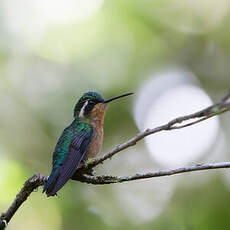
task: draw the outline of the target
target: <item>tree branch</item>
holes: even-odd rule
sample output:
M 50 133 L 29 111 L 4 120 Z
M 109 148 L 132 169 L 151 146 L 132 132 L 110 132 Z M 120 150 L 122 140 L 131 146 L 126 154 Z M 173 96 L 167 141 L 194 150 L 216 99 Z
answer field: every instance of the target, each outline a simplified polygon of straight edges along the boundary
M 96 185 L 110 184 L 117 183 L 121 183 L 136 180 L 148 179 L 149 178 L 158 177 L 169 176 L 188 172 L 206 170 L 215 169 L 226 168 L 230 168 L 230 162 L 221 162 L 219 163 L 213 163 L 199 164 L 172 169 L 163 170 L 146 172 L 147 173 L 138 173 L 133 175 L 125 176 L 114 176 L 110 175 L 94 176 L 84 174 L 78 176 L 78 181 Z
M 105 160 L 110 159 L 116 154 L 121 151 L 132 146 L 136 145 L 137 141 L 138 142 L 147 136 L 163 131 L 170 131 L 175 129 L 179 129 L 187 127 L 203 121 L 215 116 L 219 115 L 230 110 L 230 92 L 222 101 L 195 113 L 189 115 L 183 116 L 177 118 L 172 120 L 166 124 L 157 127 L 152 129 L 147 129 L 143 132 L 141 132 L 131 139 L 124 143 L 117 146 L 109 152 L 98 158 L 89 161 L 89 163 L 80 167 L 79 170 L 86 169 L 90 169 L 94 167 L 99 164 L 103 163 Z M 183 125 L 179 125 L 182 123 L 190 120 L 194 120 L 190 122 Z
M 200 164 L 173 169 L 155 171 L 144 173 L 138 173 L 133 175 L 127 176 L 117 176 L 105 175 L 97 176 L 89 175 L 94 167 L 102 163 L 106 160 L 113 157 L 114 155 L 123 150 L 134 145 L 145 137 L 158 132 L 184 128 L 190 126 L 208 119 L 214 116 L 219 115 L 230 110 L 230 94 L 228 94 L 221 102 L 213 105 L 205 109 L 195 113 L 188 115 L 179 117 L 171 121 L 164 125 L 157 127 L 153 129 L 148 129 L 143 132 L 141 132 L 131 139 L 124 143 L 115 147 L 114 149 L 100 157 L 90 161 L 85 165 L 79 167 L 76 172 L 72 179 L 75 180 L 91 184 L 103 184 L 120 183 L 130 181 L 150 178 L 157 177 L 168 176 L 188 172 L 214 169 L 225 168 L 230 168 L 230 162 L 225 162 L 204 164 Z M 0 219 L 0 230 L 4 229 L 18 209 L 29 196 L 32 192 L 40 186 L 43 186 L 47 180 L 48 177 L 44 176 L 40 174 L 36 174 L 25 182 L 21 190 L 17 195 L 15 199 L 11 205 L 6 212 L 1 214 Z M 185 124 L 181 124 L 186 121 L 191 121 Z
M 32 192 L 40 186 L 44 185 L 47 179 L 48 178 L 39 174 L 35 174 L 35 175 L 28 179 L 24 184 L 22 188 L 18 194 L 17 193 L 16 197 L 11 205 L 6 212 L 1 214 L 0 219 L 0 230 L 5 229 L 5 228 L 11 219 L 18 209 L 29 196 Z
M 75 180 L 86 183 L 91 184 L 98 185 L 118 183 L 126 182 L 136 180 L 148 179 L 148 178 L 168 176 L 185 173 L 188 172 L 206 170 L 225 168 L 230 168 L 230 162 L 222 162 L 218 163 L 197 164 L 192 166 L 187 166 L 179 168 L 173 169 L 154 171 L 143 173 L 138 173 L 133 175 L 127 176 L 116 176 L 108 175 L 96 176 L 92 176 L 85 174 L 79 174 Z M 1 215 L 0 220 L 0 230 L 4 229 L 18 209 L 34 190 L 36 190 L 39 186 L 43 186 L 48 178 L 40 174 L 36 174 L 28 179 L 21 190 L 17 195 L 15 199 L 7 211 Z

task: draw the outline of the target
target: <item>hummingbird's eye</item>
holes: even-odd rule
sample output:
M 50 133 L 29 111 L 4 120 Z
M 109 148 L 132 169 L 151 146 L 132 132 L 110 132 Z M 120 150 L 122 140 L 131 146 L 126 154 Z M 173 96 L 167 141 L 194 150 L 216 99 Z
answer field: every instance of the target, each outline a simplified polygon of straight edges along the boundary
M 98 102 L 96 102 L 92 100 L 89 100 L 85 103 L 87 103 L 84 109 L 84 115 L 88 115 L 92 110 L 96 104 Z
M 89 100 L 88 103 L 90 105 L 95 105 L 96 104 L 95 101 Z

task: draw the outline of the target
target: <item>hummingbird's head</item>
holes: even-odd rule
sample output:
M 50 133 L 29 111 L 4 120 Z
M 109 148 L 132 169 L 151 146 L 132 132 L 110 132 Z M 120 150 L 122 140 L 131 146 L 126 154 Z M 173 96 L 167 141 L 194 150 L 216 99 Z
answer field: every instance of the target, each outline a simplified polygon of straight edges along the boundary
M 99 120 L 104 120 L 104 116 L 106 109 L 108 103 L 116 99 L 127 96 L 133 94 L 131 93 L 125 94 L 115 97 L 111 98 L 107 100 L 104 100 L 101 95 L 95 92 L 88 92 L 84 94 L 83 95 L 79 100 L 76 105 L 74 109 L 74 117 L 77 118 L 86 118 L 86 119 L 90 118 L 94 119 L 95 118 Z

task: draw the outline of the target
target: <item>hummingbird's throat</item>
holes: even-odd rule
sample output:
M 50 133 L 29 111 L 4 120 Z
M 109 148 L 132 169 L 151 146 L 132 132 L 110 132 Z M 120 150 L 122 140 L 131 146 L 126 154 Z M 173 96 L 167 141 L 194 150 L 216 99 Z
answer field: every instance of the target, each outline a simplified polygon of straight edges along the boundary
M 106 110 L 107 104 L 103 103 L 99 103 L 95 105 L 91 111 L 86 117 L 84 113 L 85 112 L 80 113 L 82 112 L 80 110 L 79 117 L 82 121 L 90 124 L 95 123 L 93 124 L 102 125 L 103 127 L 104 122 L 104 118 Z M 82 111 L 84 111 L 84 105 L 82 108 L 83 109 Z
M 95 122 L 102 125 L 104 124 L 104 118 L 106 110 L 107 104 L 101 103 L 97 103 L 99 104 L 96 104 L 91 112 L 91 116 L 90 114 L 92 121 L 93 122 Z

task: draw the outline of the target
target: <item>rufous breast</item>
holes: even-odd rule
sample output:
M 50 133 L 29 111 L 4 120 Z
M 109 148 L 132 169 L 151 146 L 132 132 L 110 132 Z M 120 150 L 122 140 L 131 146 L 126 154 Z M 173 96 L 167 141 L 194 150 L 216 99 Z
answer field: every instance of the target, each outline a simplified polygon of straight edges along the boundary
M 86 155 L 87 155 L 87 158 L 94 158 L 100 151 L 102 146 L 103 140 L 103 136 L 104 130 L 103 132 L 104 117 L 106 110 L 106 104 L 102 103 L 98 103 L 93 109 L 91 112 L 91 124 L 93 127 L 94 132 L 93 135 L 92 139 L 90 143 L 89 148 Z

